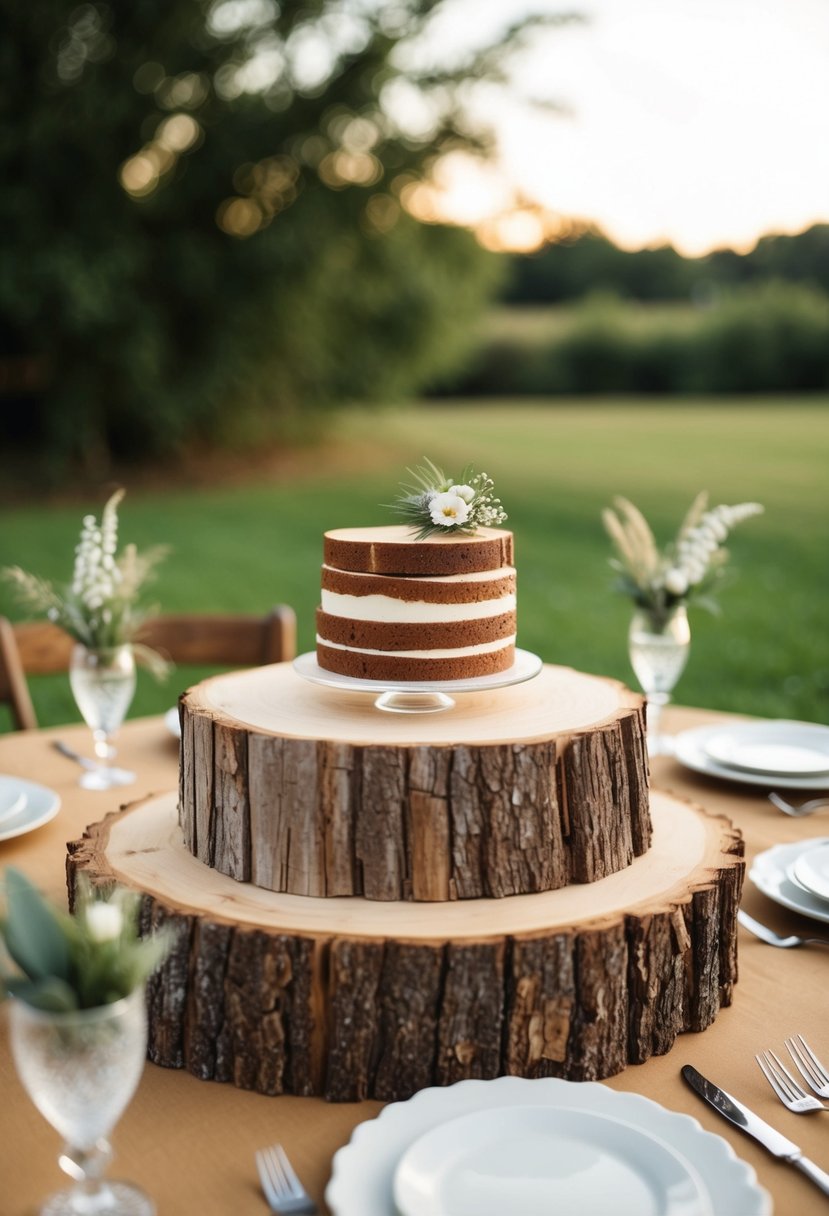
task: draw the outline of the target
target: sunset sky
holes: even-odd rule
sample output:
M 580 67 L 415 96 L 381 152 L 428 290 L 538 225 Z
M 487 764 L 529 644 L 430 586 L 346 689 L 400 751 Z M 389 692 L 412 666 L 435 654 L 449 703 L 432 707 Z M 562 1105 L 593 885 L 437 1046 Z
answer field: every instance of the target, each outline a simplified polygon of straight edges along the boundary
M 745 250 L 764 232 L 797 232 L 817 221 L 829 221 L 829 0 L 585 0 L 566 6 L 590 19 L 585 23 L 537 33 L 517 64 L 512 99 L 482 89 L 474 102 L 495 124 L 501 140 L 500 174 L 475 177 L 450 164 L 444 172 L 455 215 L 473 222 L 499 211 L 513 186 L 554 212 L 596 221 L 613 239 L 630 248 L 669 241 L 689 255 L 727 244 Z M 435 34 L 446 45 L 494 30 L 519 15 L 526 0 L 458 0 L 449 7 Z M 568 108 L 565 115 L 529 111 L 517 95 L 561 101 Z M 564 6 L 543 0 L 532 8 L 560 13 Z

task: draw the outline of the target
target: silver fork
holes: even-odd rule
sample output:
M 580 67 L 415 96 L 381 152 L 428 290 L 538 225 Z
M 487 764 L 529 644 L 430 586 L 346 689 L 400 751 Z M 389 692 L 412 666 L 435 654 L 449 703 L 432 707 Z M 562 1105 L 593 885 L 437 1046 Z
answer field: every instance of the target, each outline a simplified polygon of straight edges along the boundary
M 752 917 L 741 908 L 738 912 L 738 921 L 741 925 L 760 939 L 770 945 L 783 948 L 794 948 L 806 945 L 817 945 L 829 947 L 829 939 L 823 938 L 803 937 L 796 935 L 783 936 L 777 933 Z
M 755 1057 L 763 1073 L 780 1101 L 790 1110 L 799 1115 L 818 1111 L 829 1112 L 829 1107 L 825 1106 L 818 1098 L 808 1095 L 792 1076 L 774 1052 L 766 1051 Z
M 279 1216 L 315 1216 L 319 1209 L 305 1190 L 292 1167 L 284 1150 L 281 1145 L 275 1144 L 257 1151 L 255 1155 L 258 1172 L 263 1192 L 272 1212 Z
M 792 804 L 773 791 L 768 795 L 769 801 L 785 814 L 791 817 L 805 817 L 821 809 L 829 809 L 829 797 L 825 796 L 807 801 L 799 805 Z
M 820 1096 L 829 1098 L 829 1073 L 806 1042 L 802 1035 L 798 1035 L 785 1040 L 785 1044 L 798 1070 L 812 1090 Z

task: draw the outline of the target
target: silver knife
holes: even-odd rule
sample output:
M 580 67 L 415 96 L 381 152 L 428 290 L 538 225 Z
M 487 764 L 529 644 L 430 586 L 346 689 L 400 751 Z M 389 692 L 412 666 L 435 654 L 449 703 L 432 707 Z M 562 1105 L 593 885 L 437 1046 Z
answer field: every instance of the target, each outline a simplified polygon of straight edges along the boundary
M 829 1195 L 829 1174 L 803 1155 L 798 1146 L 789 1140 L 725 1091 L 708 1080 L 689 1064 L 680 1069 L 684 1079 L 712 1108 L 741 1130 L 751 1136 L 773 1155 L 793 1165 L 808 1177 L 824 1194 Z

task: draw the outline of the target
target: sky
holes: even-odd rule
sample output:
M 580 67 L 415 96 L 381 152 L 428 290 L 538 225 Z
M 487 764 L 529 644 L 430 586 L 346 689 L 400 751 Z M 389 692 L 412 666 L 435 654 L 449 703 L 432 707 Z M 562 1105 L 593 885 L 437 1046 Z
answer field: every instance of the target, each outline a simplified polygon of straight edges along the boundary
M 669 242 L 690 256 L 728 245 L 745 251 L 765 232 L 798 232 L 818 221 L 829 222 L 829 0 L 581 0 L 567 6 L 590 20 L 535 34 L 516 65 L 512 96 L 481 88 L 473 104 L 491 120 L 499 135 L 499 173 L 476 175 L 450 162 L 442 174 L 452 215 L 475 224 L 499 213 L 515 190 L 554 213 L 593 221 L 627 249 Z M 482 36 L 518 16 L 528 0 L 455 0 L 434 36 L 450 45 L 477 30 Z M 521 97 L 559 101 L 567 108 L 562 114 L 529 109 Z M 522 243 L 521 216 L 502 219 L 503 233 L 513 223 L 517 246 Z M 542 0 L 535 11 L 562 12 L 565 6 Z M 527 214 L 522 235 L 531 243 L 533 221 Z

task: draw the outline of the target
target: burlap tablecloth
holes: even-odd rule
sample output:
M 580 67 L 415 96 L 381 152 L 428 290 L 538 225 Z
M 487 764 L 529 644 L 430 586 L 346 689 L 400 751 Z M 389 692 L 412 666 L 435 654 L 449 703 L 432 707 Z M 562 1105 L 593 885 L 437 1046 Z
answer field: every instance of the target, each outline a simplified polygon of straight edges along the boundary
M 379 1112 L 380 1102 L 329 1106 L 323 1100 L 261 1096 L 147 1064 L 137 1094 L 113 1133 L 116 1160 L 110 1174 L 138 1182 L 155 1198 L 161 1216 L 257 1216 L 267 1210 L 256 1183 L 253 1150 L 272 1141 L 282 1141 L 311 1194 L 321 1203 L 334 1152 L 347 1142 L 355 1125 Z M 672 1051 L 607 1081 L 611 1088 L 641 1093 L 671 1109 L 693 1115 L 708 1130 L 728 1139 L 739 1156 L 753 1165 L 781 1216 L 827 1210 L 827 1200 L 792 1168 L 777 1162 L 705 1107 L 680 1079 L 680 1066 L 689 1063 L 739 1097 L 829 1170 L 829 1128 L 821 1118 L 794 1116 L 779 1105 L 757 1068 L 753 1054 L 766 1046 L 781 1050 L 785 1036 L 801 1032 L 829 1062 L 829 951 L 816 948 L 787 951 L 771 949 L 740 930 L 739 976 L 734 1002 L 704 1034 L 681 1036 Z M 129 722 L 120 733 L 118 762 L 138 772 L 137 785 L 112 793 L 86 793 L 77 786 L 78 768 L 51 748 L 51 740 L 59 737 L 80 750 L 89 750 L 89 734 L 82 726 L 0 736 L 0 772 L 35 780 L 59 791 L 63 802 L 59 815 L 45 827 L 0 844 L 0 869 L 15 864 L 56 898 L 64 898 L 64 845 L 123 801 L 174 788 L 177 778 L 177 745 L 159 717 Z M 66 1180 L 57 1167 L 58 1136 L 39 1115 L 21 1087 L 10 1058 L 5 1013 L 0 1013 L 0 1215 L 23 1216 Z M 744 833 L 748 858 L 774 844 L 829 833 L 829 814 L 801 821 L 786 819 L 766 801 L 764 789 L 728 784 L 691 773 L 669 758 L 657 758 L 652 764 L 652 783 L 729 817 Z M 773 904 L 746 882 L 744 907 L 779 930 L 810 931 L 820 927 Z M 675 731 L 717 720 L 719 714 L 673 708 L 665 712 L 665 729 Z

